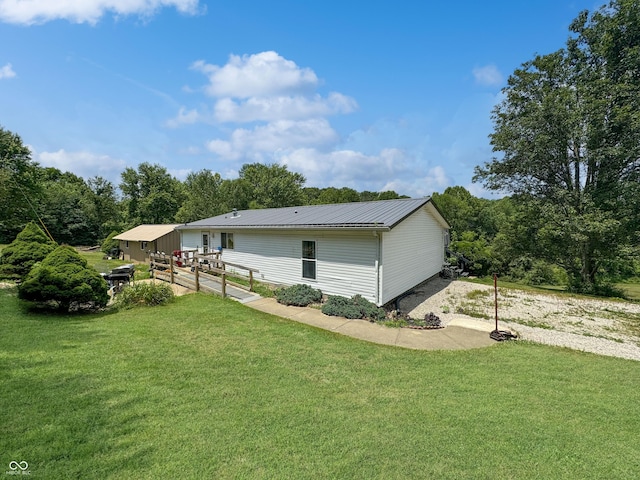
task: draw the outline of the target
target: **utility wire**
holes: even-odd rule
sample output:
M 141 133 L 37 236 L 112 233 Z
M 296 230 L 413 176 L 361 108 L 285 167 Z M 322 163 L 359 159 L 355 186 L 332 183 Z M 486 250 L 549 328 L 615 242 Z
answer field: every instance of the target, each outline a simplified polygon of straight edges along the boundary
M 40 216 L 38 214 L 36 210 L 26 194 L 20 185 L 14 179 L 10 177 L 14 184 L 20 191 L 23 195 L 27 203 L 31 208 L 33 212 L 42 226 L 48 237 L 57 245 L 58 244 L 50 233 Z

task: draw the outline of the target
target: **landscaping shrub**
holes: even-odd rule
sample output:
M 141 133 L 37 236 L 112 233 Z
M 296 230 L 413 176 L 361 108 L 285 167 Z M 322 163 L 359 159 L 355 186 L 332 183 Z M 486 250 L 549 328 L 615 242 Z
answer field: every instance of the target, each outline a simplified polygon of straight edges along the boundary
M 282 304 L 286 305 L 303 306 L 307 306 L 313 303 L 319 303 L 322 299 L 322 292 L 307 285 L 299 284 L 290 287 L 277 289 L 275 293 L 277 301 Z
M 121 292 L 116 295 L 114 305 L 118 308 L 132 308 L 136 306 L 155 306 L 167 303 L 174 299 L 174 294 L 169 284 L 162 282 L 138 282 L 124 287 Z
M 339 296 L 329 296 L 322 308 L 322 312 L 327 315 L 335 316 L 339 316 L 350 319 L 368 319 L 371 321 L 376 321 L 383 320 L 386 316 L 385 310 L 375 305 L 359 295 L 356 295 L 351 298 L 347 298 Z
M 41 262 L 35 265 L 18 288 L 18 298 L 32 302 L 41 306 L 67 312 L 72 309 L 93 309 L 103 307 L 108 303 L 107 283 L 96 270 L 88 266 L 87 261 L 74 248 L 67 246 L 59 246 Z
M 56 248 L 56 244 L 50 239 L 45 234 L 34 222 L 29 222 L 10 244 L 3 248 L 0 258 L 0 278 L 20 279 L 24 279 L 35 264 L 41 261 Z
M 118 232 L 113 230 L 109 235 L 103 242 L 101 245 L 101 251 L 107 255 L 116 256 L 119 249 L 119 240 L 115 240 L 112 238 L 118 234 Z

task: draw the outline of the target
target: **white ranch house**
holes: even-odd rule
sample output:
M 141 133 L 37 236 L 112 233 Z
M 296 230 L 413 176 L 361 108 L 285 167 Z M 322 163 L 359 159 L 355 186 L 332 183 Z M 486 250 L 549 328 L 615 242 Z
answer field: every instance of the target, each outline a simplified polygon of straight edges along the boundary
M 386 304 L 422 282 L 438 274 L 442 269 L 449 226 L 430 198 L 420 198 L 339 204 L 238 211 L 178 226 L 181 250 L 198 250 L 201 254 L 221 249 L 223 260 L 259 270 L 256 278 L 265 282 L 284 285 L 307 284 L 319 289 L 325 294 L 351 296 L 358 294 L 380 306 Z

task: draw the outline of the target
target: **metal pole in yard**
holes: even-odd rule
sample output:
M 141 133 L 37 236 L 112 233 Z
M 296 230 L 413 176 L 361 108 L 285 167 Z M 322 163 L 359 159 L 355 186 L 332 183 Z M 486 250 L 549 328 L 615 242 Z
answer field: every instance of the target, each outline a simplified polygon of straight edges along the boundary
M 222 281 L 222 285 L 221 287 L 222 291 L 221 292 L 222 294 L 222 298 L 226 298 L 226 274 L 224 273 L 222 273 L 221 277 Z
M 497 274 L 494 274 L 494 289 L 495 309 L 495 330 L 498 331 L 498 299 L 497 278 Z
M 196 262 L 194 271 L 195 273 L 195 282 L 196 290 L 198 293 L 200 289 L 199 276 L 199 267 L 197 263 Z
M 172 253 L 170 256 L 170 283 L 173 284 L 174 282 L 174 258 Z

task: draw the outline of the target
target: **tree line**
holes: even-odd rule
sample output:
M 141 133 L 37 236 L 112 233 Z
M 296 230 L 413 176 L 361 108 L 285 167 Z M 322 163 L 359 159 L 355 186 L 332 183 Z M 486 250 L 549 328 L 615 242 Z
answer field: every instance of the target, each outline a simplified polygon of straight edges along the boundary
M 328 188 L 305 187 L 306 179 L 302 174 L 290 171 L 283 165 L 246 164 L 241 168 L 237 179 L 223 179 L 220 174 L 206 169 L 190 173 L 183 182 L 172 176 L 165 167 L 156 164 L 142 163 L 136 168 L 128 167 L 123 171 L 118 186 L 100 176 L 85 179 L 74 174 L 49 167 L 43 167 L 31 159 L 30 152 L 18 135 L 0 127 L 0 204 L 4 205 L 0 213 L 0 243 L 10 243 L 29 221 L 36 220 L 57 243 L 72 245 L 96 245 L 115 231 L 119 233 L 140 224 L 185 223 L 229 212 L 234 209 L 276 208 L 290 206 L 367 201 L 402 198 L 398 193 L 391 191 L 381 192 L 359 191 L 349 188 Z

